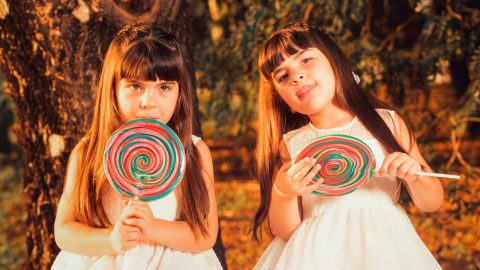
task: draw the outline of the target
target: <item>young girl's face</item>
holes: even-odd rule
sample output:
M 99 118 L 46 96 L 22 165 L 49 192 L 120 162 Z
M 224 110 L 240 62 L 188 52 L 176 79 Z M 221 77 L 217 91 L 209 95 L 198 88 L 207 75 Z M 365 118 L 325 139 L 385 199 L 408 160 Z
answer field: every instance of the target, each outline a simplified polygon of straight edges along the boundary
M 139 118 L 152 118 L 166 124 L 171 119 L 179 96 L 179 84 L 175 81 L 166 81 L 158 79 L 155 81 L 147 81 L 124 78 L 118 81 L 115 91 L 118 107 L 120 114 L 121 120 L 125 122 Z
M 335 94 L 335 77 L 331 66 L 326 57 L 316 48 L 302 49 L 285 59 L 272 73 L 272 80 L 276 90 L 287 104 L 295 111 L 307 115 L 312 115 L 327 110 L 332 107 Z

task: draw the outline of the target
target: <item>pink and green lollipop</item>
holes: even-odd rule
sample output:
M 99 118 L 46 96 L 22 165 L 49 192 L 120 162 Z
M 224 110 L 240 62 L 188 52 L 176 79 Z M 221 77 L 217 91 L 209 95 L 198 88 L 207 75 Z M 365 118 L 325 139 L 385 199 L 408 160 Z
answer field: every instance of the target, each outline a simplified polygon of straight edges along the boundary
M 103 163 L 106 176 L 111 185 L 120 193 L 127 196 L 139 198 L 144 201 L 152 201 L 163 197 L 172 191 L 175 187 L 181 181 L 185 166 L 185 156 L 184 149 L 180 140 L 176 134 L 166 125 L 154 119 L 149 119 L 143 118 L 130 121 L 124 124 L 111 135 L 105 149 Z
M 313 181 L 323 178 L 324 182 L 313 193 L 321 195 L 331 196 L 335 196 L 348 194 L 365 185 L 374 173 L 375 165 L 375 159 L 369 147 L 361 140 L 351 136 L 345 135 L 335 135 L 322 136 L 314 139 L 303 148 L 292 162 L 295 163 L 308 156 L 316 160 L 322 167 L 315 177 Z

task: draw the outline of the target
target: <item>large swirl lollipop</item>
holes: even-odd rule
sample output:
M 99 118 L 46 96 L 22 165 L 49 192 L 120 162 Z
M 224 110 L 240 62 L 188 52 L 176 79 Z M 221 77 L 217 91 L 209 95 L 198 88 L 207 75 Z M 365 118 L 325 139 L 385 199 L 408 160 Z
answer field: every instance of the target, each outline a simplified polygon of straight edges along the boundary
M 324 182 L 313 193 L 321 195 L 334 196 L 349 194 L 367 183 L 374 173 L 375 165 L 375 159 L 370 148 L 362 141 L 352 136 L 335 134 L 333 135 L 321 136 L 313 140 L 304 147 L 293 161 L 295 163 L 308 156 L 316 160 L 322 167 L 315 177 L 313 181 L 323 178 Z
M 142 118 L 130 121 L 124 124 L 111 135 L 105 149 L 103 163 L 106 176 L 111 185 L 120 193 L 127 196 L 139 198 L 144 201 L 152 201 L 163 197 L 173 190 L 174 188 L 181 180 L 185 165 L 185 156 L 184 149 L 180 140 L 176 134 L 166 125 L 158 121 L 151 119 Z

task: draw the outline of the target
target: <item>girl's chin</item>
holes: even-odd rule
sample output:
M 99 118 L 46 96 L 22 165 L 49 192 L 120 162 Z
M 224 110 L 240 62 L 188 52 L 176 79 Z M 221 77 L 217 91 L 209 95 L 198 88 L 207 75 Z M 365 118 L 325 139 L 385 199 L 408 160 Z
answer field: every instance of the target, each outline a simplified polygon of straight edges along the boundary
M 300 109 L 296 112 L 306 115 L 314 115 L 324 111 L 325 108 L 327 108 L 328 103 L 325 102 L 325 100 L 313 99 L 311 99 L 306 102 L 300 105 L 299 107 Z
M 295 112 L 308 116 L 313 115 L 314 115 L 320 112 L 322 107 L 320 106 L 315 106 L 305 105 L 300 109 Z

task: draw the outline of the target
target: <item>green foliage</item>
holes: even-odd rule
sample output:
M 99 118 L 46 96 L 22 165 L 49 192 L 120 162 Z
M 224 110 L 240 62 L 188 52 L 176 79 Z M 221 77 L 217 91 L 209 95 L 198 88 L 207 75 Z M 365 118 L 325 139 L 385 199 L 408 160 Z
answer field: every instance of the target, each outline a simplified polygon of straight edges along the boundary
M 194 1 L 195 19 L 194 23 L 195 33 L 200 33 L 194 39 L 194 47 L 202 117 L 208 124 L 203 126 L 207 135 L 221 136 L 243 134 L 254 135 L 258 76 L 256 61 L 260 46 L 272 31 L 291 21 L 304 20 L 318 24 L 333 36 L 349 58 L 352 68 L 361 78 L 361 86 L 369 91 L 375 91 L 379 85 L 386 84 L 392 104 L 402 108 L 408 95 L 418 95 L 424 92 L 428 93 L 430 86 L 438 76 L 445 72 L 439 68 L 439 63 L 444 60 L 451 69 L 450 61 L 454 61 L 457 66 L 468 67 L 468 90 L 461 85 L 454 95 L 463 97 L 456 108 L 456 115 L 477 115 L 479 111 L 478 51 L 480 47 L 480 8 L 472 1 L 453 0 L 446 3 L 435 1 L 395 1 L 391 2 L 369 1 L 319 1 L 312 3 L 305 1 L 282 1 L 278 0 L 258 1 L 220 1 L 211 0 L 203 2 Z M 422 90 L 408 93 L 408 89 Z

